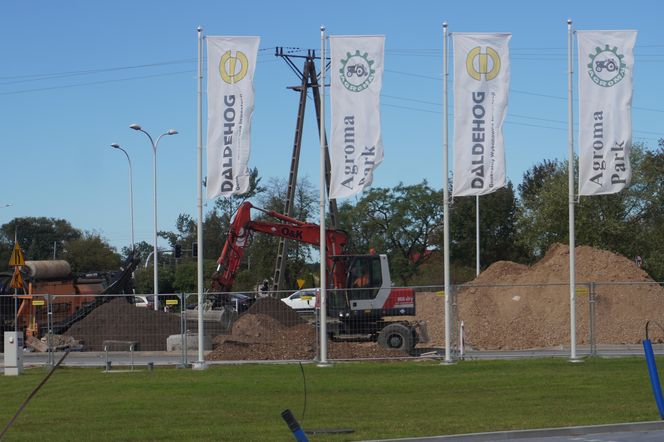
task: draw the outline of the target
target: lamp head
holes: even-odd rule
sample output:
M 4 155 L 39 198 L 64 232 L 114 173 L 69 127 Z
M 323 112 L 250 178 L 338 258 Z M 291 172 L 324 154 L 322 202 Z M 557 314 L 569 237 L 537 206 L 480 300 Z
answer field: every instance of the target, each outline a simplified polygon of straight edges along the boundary
M 169 129 L 167 133 L 165 134 L 169 135 L 173 135 L 178 134 L 178 131 L 174 129 Z
M 114 148 L 119 149 L 120 147 L 121 146 L 117 143 L 112 143 L 110 146 Z
M 134 130 L 140 130 L 142 129 L 140 125 L 134 123 L 135 124 L 131 124 L 129 127 Z

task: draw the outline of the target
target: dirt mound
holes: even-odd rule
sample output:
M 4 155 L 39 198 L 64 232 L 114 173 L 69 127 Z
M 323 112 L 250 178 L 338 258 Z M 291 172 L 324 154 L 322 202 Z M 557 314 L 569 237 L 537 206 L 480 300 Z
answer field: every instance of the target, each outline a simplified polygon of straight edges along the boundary
M 269 297 L 258 298 L 253 304 L 242 316 L 247 315 L 266 315 L 270 316 L 281 324 L 288 327 L 293 325 L 302 324 L 306 322 L 298 313 L 283 302 L 277 299 Z
M 129 303 L 123 297 L 115 299 L 96 308 L 91 313 L 68 329 L 64 334 L 82 342 L 86 350 L 93 351 L 103 351 L 103 341 L 108 340 L 139 342 L 137 350 L 146 351 L 166 351 L 167 336 L 180 333 L 180 317 L 174 314 L 137 307 Z
M 275 321 L 264 315 L 246 315 L 242 329 L 252 323 L 257 326 L 251 331 L 250 336 L 235 333 L 235 326 L 233 335 L 219 335 L 214 340 L 214 350 L 206 356 L 206 360 L 312 360 L 317 356 L 318 340 L 315 328 L 312 324 L 305 323 L 283 328 Z M 328 341 L 328 358 L 337 360 L 344 359 L 373 358 L 393 358 L 407 356 L 403 352 L 385 349 L 379 346 L 374 342 L 336 342 Z M 268 330 L 259 325 L 267 326 Z M 263 318 L 249 318 L 255 316 Z
M 459 321 L 464 321 L 466 344 L 480 349 L 519 349 L 568 345 L 570 340 L 569 247 L 557 243 L 550 248 L 542 260 L 530 267 L 508 262 L 497 262 L 485 270 L 467 287 L 461 289 L 456 298 Z M 595 282 L 595 338 L 597 344 L 639 343 L 644 337 L 645 321 L 664 321 L 664 290 L 630 260 L 618 254 L 581 245 L 576 250 L 576 335 L 578 344 L 589 344 L 589 323 L 590 319 L 589 282 Z M 428 320 L 430 335 L 435 346 L 444 346 L 444 298 L 431 293 L 419 293 L 417 299 L 418 318 Z M 663 333 L 653 328 L 652 340 L 661 340 Z
M 318 340 L 315 327 L 296 312 L 281 301 L 271 298 L 261 298 L 256 301 L 253 306 L 240 316 L 233 325 L 230 335 L 219 335 L 214 338 L 214 350 L 205 358 L 209 360 L 312 360 L 317 356 Z M 406 356 L 403 352 L 381 348 L 374 342 L 328 342 L 328 359 L 384 358 Z

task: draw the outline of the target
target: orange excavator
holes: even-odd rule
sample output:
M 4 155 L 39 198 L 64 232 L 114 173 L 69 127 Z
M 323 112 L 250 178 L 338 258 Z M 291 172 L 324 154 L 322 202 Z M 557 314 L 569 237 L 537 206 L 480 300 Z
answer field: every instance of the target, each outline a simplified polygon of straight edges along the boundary
M 426 324 L 422 321 L 408 321 L 397 317 L 415 316 L 415 294 L 412 288 L 393 288 L 387 256 L 382 254 L 354 255 L 346 253 L 347 234 L 341 230 L 327 229 L 325 235 L 327 268 L 330 273 L 328 279 L 333 285 L 327 289 L 327 314 L 330 321 L 328 329 L 333 339 L 376 339 L 381 346 L 411 352 L 417 343 L 427 341 Z M 216 305 L 222 305 L 223 294 L 230 291 L 252 234 L 256 232 L 281 237 L 315 246 L 320 246 L 320 225 L 298 220 L 273 211 L 256 208 L 248 201 L 239 207 L 231 224 L 228 236 L 217 263 L 218 267 L 212 278 L 212 297 Z M 260 211 L 276 221 L 262 219 L 251 220 L 251 209 Z

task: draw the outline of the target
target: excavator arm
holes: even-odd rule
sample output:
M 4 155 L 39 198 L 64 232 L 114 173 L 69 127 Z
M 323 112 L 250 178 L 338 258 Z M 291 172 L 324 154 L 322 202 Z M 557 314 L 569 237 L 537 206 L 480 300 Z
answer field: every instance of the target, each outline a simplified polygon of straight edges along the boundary
M 229 233 L 217 263 L 217 270 L 213 275 L 212 290 L 216 292 L 226 292 L 231 290 L 252 233 L 257 232 L 288 239 L 316 246 L 320 245 L 320 225 L 298 220 L 270 210 L 266 210 L 255 207 L 250 202 L 244 202 L 238 209 L 229 229 Z M 326 258 L 329 270 L 334 268 L 333 278 L 336 286 L 343 283 L 345 276 L 345 270 L 334 263 L 332 257 L 344 253 L 347 237 L 344 231 L 329 229 L 326 232 Z M 277 221 L 257 220 L 251 220 L 251 209 L 259 210 Z

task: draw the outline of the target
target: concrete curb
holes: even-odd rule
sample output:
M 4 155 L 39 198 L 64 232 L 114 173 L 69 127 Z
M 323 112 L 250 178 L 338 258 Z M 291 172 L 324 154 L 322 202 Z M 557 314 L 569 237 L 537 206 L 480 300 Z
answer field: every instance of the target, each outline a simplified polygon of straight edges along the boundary
M 398 441 L 402 442 L 406 441 L 429 442 L 450 441 L 479 442 L 513 440 L 529 438 L 567 436 L 579 436 L 591 434 L 609 433 L 641 431 L 664 430 L 664 421 L 649 421 L 649 422 L 596 425 L 586 426 L 540 429 L 475 433 L 410 438 L 371 440 L 364 442 L 385 442 Z

